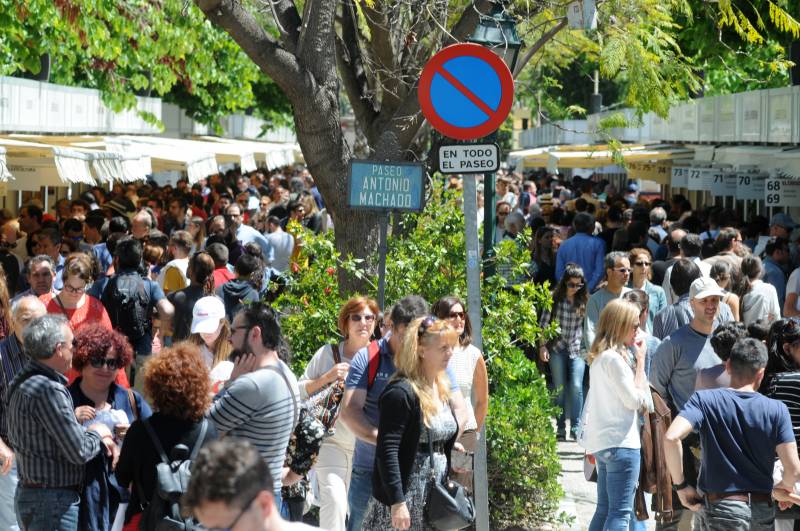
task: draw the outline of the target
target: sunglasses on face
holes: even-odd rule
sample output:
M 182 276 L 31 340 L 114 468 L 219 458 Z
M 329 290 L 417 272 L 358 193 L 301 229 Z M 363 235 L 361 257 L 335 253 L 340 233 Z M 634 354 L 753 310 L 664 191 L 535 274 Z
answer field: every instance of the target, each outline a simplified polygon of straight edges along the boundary
M 622 267 L 624 268 L 615 268 L 612 270 L 619 272 L 619 273 L 628 274 L 632 271 L 630 268 L 626 268 Z
M 639 267 L 648 267 L 652 264 L 650 262 L 644 261 L 639 261 L 635 262 L 635 265 Z
M 581 283 L 568 282 L 567 285 L 568 288 L 575 289 L 579 289 L 583 287 L 584 285 L 585 284 Z
M 90 358 L 90 365 L 94 368 L 99 369 L 105 366 L 110 370 L 115 370 L 123 367 L 123 362 L 118 358 Z
M 458 318 L 456 319 L 464 320 L 466 315 L 464 311 L 458 312 L 450 311 L 447 318 L 454 319 Z
M 363 318 L 363 320 L 367 323 L 375 322 L 374 321 L 376 317 L 375 315 L 370 315 L 354 314 L 352 315 L 351 316 L 351 320 L 355 322 L 361 322 Z

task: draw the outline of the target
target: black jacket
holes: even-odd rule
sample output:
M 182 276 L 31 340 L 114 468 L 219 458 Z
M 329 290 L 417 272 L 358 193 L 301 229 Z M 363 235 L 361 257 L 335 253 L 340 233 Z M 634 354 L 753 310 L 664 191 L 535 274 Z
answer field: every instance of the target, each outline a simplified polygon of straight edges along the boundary
M 373 477 L 373 496 L 382 503 L 389 506 L 405 501 L 405 494 L 408 490 L 408 482 L 419 446 L 427 441 L 420 441 L 423 423 L 419 400 L 407 379 L 401 378 L 390 381 L 380 397 L 379 402 L 380 417 Z M 445 455 L 449 456 L 456 439 L 456 433 L 445 443 Z

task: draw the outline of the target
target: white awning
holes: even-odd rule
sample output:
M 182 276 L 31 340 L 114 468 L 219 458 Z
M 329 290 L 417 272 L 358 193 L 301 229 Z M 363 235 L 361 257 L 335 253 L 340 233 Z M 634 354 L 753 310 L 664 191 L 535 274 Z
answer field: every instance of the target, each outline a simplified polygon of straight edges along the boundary
M 220 142 L 215 142 L 203 140 L 181 139 L 162 137 L 147 137 L 148 141 L 191 151 L 196 151 L 213 154 L 218 164 L 238 164 L 244 173 L 257 170 L 255 155 L 254 151 L 247 146 L 236 143 Z
M 13 175 L 9 171 L 7 166 L 6 155 L 6 151 L 5 147 L 0 147 L 0 182 L 6 182 L 14 179 Z
M 241 149 L 250 150 L 255 156 L 255 161 L 264 163 L 270 170 L 293 164 L 298 160 L 298 154 L 302 157 L 299 145 L 295 143 L 287 144 L 282 143 L 251 141 L 225 138 L 210 136 L 202 136 L 201 139 L 210 143 L 215 143 L 232 145 L 237 146 Z
M 22 141 L 8 138 L 0 138 L 0 146 L 6 149 L 6 169 L 15 179 L 9 182 L 9 188 L 15 190 L 38 191 L 42 186 L 59 187 L 64 187 L 74 183 L 84 183 L 92 186 L 96 184 L 91 172 L 92 155 L 79 150 L 39 143 Z
M 199 150 L 197 146 L 179 146 L 168 144 L 147 136 L 122 136 L 118 137 L 103 137 L 107 143 L 118 143 L 121 151 L 149 157 L 151 162 L 151 173 L 171 171 L 186 172 L 190 185 L 202 179 L 218 173 L 218 165 L 214 154 Z
M 796 179 L 800 179 L 800 149 L 791 149 L 775 155 L 772 159 L 772 163 L 771 167 L 766 167 L 767 171 L 774 171 L 780 175 Z

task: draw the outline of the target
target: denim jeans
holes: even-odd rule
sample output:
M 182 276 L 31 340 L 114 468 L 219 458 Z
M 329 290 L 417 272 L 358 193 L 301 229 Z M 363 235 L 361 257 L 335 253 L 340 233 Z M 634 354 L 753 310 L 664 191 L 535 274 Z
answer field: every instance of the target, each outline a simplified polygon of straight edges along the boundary
M 10 471 L 7 475 L 0 475 L 0 530 L 20 531 L 17 523 L 14 498 L 18 483 L 17 468 L 16 460 Z
M 765 502 L 750 503 L 741 501 L 721 500 L 714 503 L 705 502 L 704 506 L 698 514 L 700 521 L 700 529 L 711 531 L 719 530 L 732 531 L 762 531 L 773 530 L 775 521 L 775 505 Z
M 633 508 L 634 494 L 638 479 L 641 459 L 639 449 L 621 448 L 608 448 L 595 453 L 597 472 L 597 503 L 596 510 L 588 531 L 627 531 Z
M 557 423 L 558 432 L 564 432 L 566 416 L 568 410 L 571 429 L 574 435 L 581 414 L 583 403 L 583 380 L 586 363 L 582 358 L 578 357 L 571 360 L 566 352 L 551 352 L 550 364 L 553 386 L 557 391 L 556 403 L 561 410 Z
M 18 486 L 15 497 L 15 502 L 17 518 L 20 528 L 26 531 L 78 531 L 80 494 L 75 490 L 53 488 L 41 489 L 35 489 Z
M 347 531 L 360 531 L 367 508 L 372 495 L 372 470 L 354 466 L 352 471 L 349 491 L 348 496 L 349 516 L 347 524 Z

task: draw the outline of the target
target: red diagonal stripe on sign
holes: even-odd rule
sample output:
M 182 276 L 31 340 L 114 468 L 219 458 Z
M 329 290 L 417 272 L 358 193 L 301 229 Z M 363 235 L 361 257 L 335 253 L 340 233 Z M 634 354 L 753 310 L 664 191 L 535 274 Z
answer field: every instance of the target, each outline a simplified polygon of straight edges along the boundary
M 436 73 L 440 74 L 460 92 L 490 118 L 496 112 L 492 109 L 482 100 L 472 92 L 462 83 L 458 79 L 441 67 L 436 70 Z

